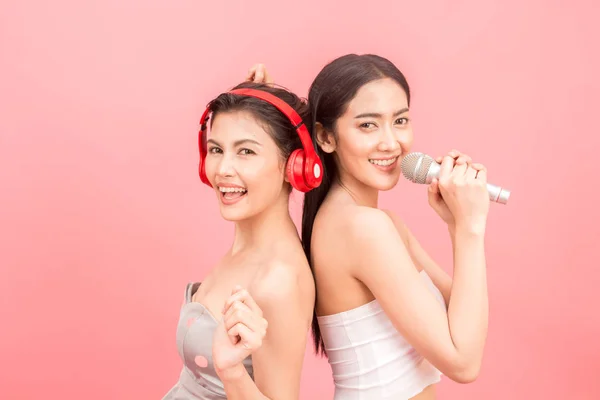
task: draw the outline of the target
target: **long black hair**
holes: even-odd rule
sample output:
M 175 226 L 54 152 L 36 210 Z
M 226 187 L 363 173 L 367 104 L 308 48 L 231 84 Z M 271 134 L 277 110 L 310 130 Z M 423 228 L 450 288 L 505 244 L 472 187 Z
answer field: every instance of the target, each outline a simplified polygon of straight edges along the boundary
M 314 270 L 311 255 L 311 240 L 314 221 L 319 209 L 337 176 L 338 172 L 333 155 L 325 152 L 318 146 L 316 138 L 317 132 L 316 126 L 319 122 L 327 131 L 335 133 L 336 120 L 343 115 L 349 103 L 361 87 L 372 81 L 384 78 L 390 78 L 396 81 L 404 90 L 410 105 L 410 95 L 409 86 L 405 77 L 393 63 L 380 56 L 368 54 L 364 55 L 348 54 L 333 60 L 322 69 L 313 82 L 309 90 L 308 100 L 311 116 L 310 127 L 314 147 L 323 163 L 323 180 L 320 186 L 305 194 L 303 206 L 302 227 L 302 240 L 305 253 L 314 275 Z M 315 309 L 313 315 L 312 328 L 315 350 L 317 354 L 326 355 L 324 346 L 317 320 L 315 301 Z

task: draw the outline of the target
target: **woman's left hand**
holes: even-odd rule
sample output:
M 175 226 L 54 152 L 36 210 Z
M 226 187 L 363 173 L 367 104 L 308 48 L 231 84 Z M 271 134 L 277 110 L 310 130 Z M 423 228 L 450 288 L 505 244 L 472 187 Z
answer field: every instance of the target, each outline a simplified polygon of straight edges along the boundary
M 273 79 L 269 74 L 264 64 L 259 63 L 254 65 L 249 69 L 246 77 L 246 81 L 250 81 L 256 83 L 264 83 L 269 85 L 273 83 Z
M 430 205 L 434 210 L 447 225 L 451 232 L 454 228 L 455 222 L 454 218 L 441 194 L 438 179 L 433 179 L 428 189 L 428 200 Z M 448 154 L 448 156 L 454 159 L 454 166 L 465 163 L 469 165 L 472 161 L 471 157 L 456 150 L 451 150 Z M 434 160 L 441 165 L 443 158 L 444 157 L 440 156 Z
M 219 375 L 225 374 L 229 371 L 238 368 L 246 358 L 261 346 L 267 330 L 267 321 L 263 317 L 262 311 L 248 292 L 237 285 L 223 307 L 223 317 L 216 331 L 213 341 L 213 358 L 214 366 Z

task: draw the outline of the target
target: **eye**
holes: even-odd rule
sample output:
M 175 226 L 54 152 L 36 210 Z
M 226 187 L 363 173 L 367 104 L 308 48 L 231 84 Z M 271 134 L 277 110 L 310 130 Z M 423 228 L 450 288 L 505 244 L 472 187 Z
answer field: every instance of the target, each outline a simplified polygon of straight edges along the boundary
M 249 155 L 256 154 L 255 152 L 249 149 L 245 148 L 240 150 L 240 154 L 245 155 Z
M 375 124 L 371 122 L 366 122 L 359 125 L 360 128 L 367 129 L 375 127 Z
M 404 125 L 408 124 L 409 121 L 408 118 L 402 117 L 400 119 L 399 117 L 396 121 L 397 124 Z
M 210 146 L 208 150 L 208 153 L 214 154 L 218 153 L 222 153 L 222 151 L 219 147 L 215 146 Z

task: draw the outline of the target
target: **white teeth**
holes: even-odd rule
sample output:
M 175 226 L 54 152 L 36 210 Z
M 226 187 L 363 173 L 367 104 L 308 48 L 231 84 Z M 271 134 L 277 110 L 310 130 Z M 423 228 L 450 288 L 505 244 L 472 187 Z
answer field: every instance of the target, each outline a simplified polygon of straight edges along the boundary
M 237 192 L 244 193 L 248 190 L 242 188 L 224 187 L 219 187 L 219 191 L 224 193 L 233 192 Z
M 394 163 L 397 159 L 397 158 L 398 157 L 386 160 L 379 160 L 369 159 L 369 162 L 376 165 L 383 166 L 388 166 Z

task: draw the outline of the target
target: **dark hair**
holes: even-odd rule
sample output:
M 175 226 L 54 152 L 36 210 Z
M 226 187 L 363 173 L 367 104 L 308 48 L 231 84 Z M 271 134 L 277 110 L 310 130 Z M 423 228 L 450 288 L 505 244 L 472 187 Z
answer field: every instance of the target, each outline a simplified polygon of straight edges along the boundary
M 319 209 L 337 176 L 337 168 L 333 155 L 322 151 L 318 145 L 316 139 L 317 130 L 316 125 L 318 121 L 326 130 L 335 133 L 336 122 L 345 112 L 349 103 L 353 99 L 360 88 L 369 82 L 384 78 L 390 78 L 396 81 L 404 90 L 410 105 L 410 93 L 409 86 L 404 76 L 392 62 L 380 56 L 368 54 L 363 55 L 347 54 L 334 60 L 325 66 L 317 76 L 310 87 L 308 100 L 312 117 L 310 127 L 313 143 L 317 152 L 323 163 L 323 179 L 320 186 L 307 193 L 304 198 L 302 222 L 302 240 L 305 253 L 309 263 L 313 269 L 311 254 L 311 240 L 314 221 Z M 316 354 L 326 354 L 317 320 L 315 303 L 315 310 L 313 314 L 312 330 Z
M 271 104 L 259 98 L 234 94 L 225 92 L 220 95 L 209 103 L 212 113 L 210 126 L 218 113 L 241 111 L 249 112 L 273 139 L 278 147 L 282 158 L 286 160 L 293 151 L 302 147 L 299 136 L 291 122 L 281 111 Z M 232 89 L 245 88 L 251 88 L 267 92 L 283 100 L 295 110 L 304 121 L 310 120 L 309 113 L 310 111 L 306 101 L 285 88 L 264 84 L 249 82 L 245 82 L 237 85 Z

